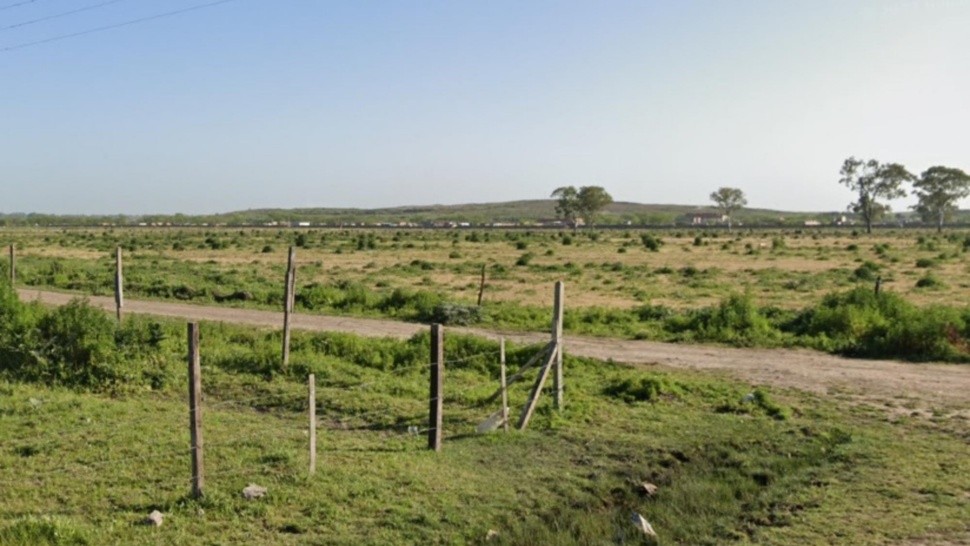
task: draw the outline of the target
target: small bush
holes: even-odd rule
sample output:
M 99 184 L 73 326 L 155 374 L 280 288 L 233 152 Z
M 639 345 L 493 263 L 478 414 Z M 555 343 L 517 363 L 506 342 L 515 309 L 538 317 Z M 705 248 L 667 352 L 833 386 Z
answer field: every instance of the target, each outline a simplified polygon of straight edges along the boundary
M 918 288 L 936 288 L 934 289 L 943 288 L 946 286 L 940 279 L 935 276 L 931 274 L 928 274 L 923 277 L 917 280 L 915 286 Z
M 663 242 L 660 238 L 656 237 L 649 233 L 641 234 L 641 241 L 646 249 L 652 252 L 659 252 L 660 248 L 663 244 Z
M 613 382 L 604 389 L 603 393 L 607 396 L 618 399 L 626 403 L 649 402 L 654 402 L 664 396 L 675 397 L 683 395 L 684 391 L 680 386 L 663 378 L 643 377 L 638 380 L 628 379 Z

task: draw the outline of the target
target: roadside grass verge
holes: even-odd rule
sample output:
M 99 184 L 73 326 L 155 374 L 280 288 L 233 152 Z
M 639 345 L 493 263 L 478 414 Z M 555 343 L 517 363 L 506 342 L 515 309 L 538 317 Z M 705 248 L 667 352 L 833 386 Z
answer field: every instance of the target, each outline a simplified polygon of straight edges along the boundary
M 0 384 L 0 480 L 5 494 L 0 509 L 0 544 L 210 543 L 343 544 L 483 543 L 491 529 L 498 544 L 650 544 L 630 523 L 631 512 L 641 513 L 657 528 L 661 544 L 887 544 L 927 536 L 963 536 L 970 507 L 970 458 L 966 458 L 966 438 L 914 420 L 887 421 L 884 414 L 797 392 L 769 389 L 722 378 L 567 357 L 566 362 L 566 408 L 554 412 L 547 392 L 528 431 L 475 435 L 472 430 L 497 407 L 482 402 L 497 387 L 497 344 L 469 337 L 446 335 L 445 442 L 441 454 L 425 451 L 428 336 L 403 341 L 365 339 L 347 335 L 295 333 L 291 368 L 282 371 L 275 362 L 278 333 L 220 324 L 202 324 L 206 496 L 190 500 L 183 323 L 145 320 L 160 338 L 153 352 L 158 371 L 154 381 L 135 375 L 104 385 L 45 386 L 35 381 L 9 380 Z M 319 471 L 308 478 L 305 373 L 318 374 Z M 255 502 L 242 499 L 241 489 L 251 482 L 269 488 L 268 496 Z M 167 515 L 161 529 L 137 524 L 154 508 Z M 515 346 L 509 351 L 513 370 L 537 348 Z M 513 413 L 524 403 L 528 384 L 511 389 Z M 640 494 L 643 481 L 659 486 L 654 497 Z

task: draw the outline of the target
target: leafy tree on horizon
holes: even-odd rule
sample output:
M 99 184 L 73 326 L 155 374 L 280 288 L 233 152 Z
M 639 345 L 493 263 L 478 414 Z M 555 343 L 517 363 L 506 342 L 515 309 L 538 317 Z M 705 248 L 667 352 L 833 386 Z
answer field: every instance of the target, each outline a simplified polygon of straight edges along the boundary
M 555 208 L 557 215 L 561 217 L 565 223 L 576 230 L 576 221 L 579 211 L 579 205 L 578 192 L 574 186 L 565 186 L 558 188 L 552 192 L 551 197 L 558 198 L 557 203 Z
M 576 230 L 578 218 L 582 218 L 588 226 L 592 226 L 599 211 L 613 202 L 612 196 L 603 188 L 599 186 L 583 186 L 578 189 L 573 186 L 564 186 L 553 191 L 551 196 L 557 198 L 556 213 L 569 225 Z
M 881 199 L 889 200 L 907 196 L 902 183 L 913 181 L 915 177 L 899 163 L 881 163 L 872 159 L 865 161 L 850 156 L 844 162 L 840 172 L 840 182 L 858 195 L 857 200 L 849 204 L 849 210 L 860 215 L 865 223 L 867 233 L 871 234 L 873 222 L 890 210 L 889 204 L 880 203 Z
M 728 225 L 729 232 L 732 227 L 732 214 L 736 211 L 741 209 L 748 203 L 742 190 L 730 187 L 721 187 L 716 191 L 711 193 L 710 198 L 721 212 L 723 216 L 727 217 Z
M 970 175 L 959 169 L 940 166 L 934 166 L 923 172 L 919 178 L 912 183 L 919 202 L 911 207 L 918 212 L 923 220 L 927 222 L 936 222 L 938 232 L 942 232 L 944 222 L 957 208 L 957 200 L 970 196 Z

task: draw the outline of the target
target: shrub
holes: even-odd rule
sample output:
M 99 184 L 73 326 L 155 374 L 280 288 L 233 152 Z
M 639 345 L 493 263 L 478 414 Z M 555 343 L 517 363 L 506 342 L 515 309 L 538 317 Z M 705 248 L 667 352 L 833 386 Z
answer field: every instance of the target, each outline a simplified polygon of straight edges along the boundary
M 435 307 L 430 317 L 429 322 L 438 323 L 445 325 L 451 325 L 464 326 L 482 322 L 482 312 L 480 307 L 453 303 L 441 303 Z
M 649 233 L 641 234 L 641 241 L 645 248 L 653 252 L 658 252 L 663 244 L 663 242 L 660 238 L 656 237 Z
M 615 381 L 606 387 L 602 392 L 607 396 L 618 399 L 627 403 L 646 402 L 653 402 L 664 396 L 676 397 L 682 395 L 684 391 L 680 386 L 663 378 L 644 377 L 636 381 L 630 378 L 619 381 Z
M 940 279 L 935 276 L 931 274 L 928 274 L 923 277 L 917 280 L 915 286 L 918 288 L 945 288 L 946 285 Z
M 772 325 L 768 319 L 759 312 L 749 295 L 734 294 L 721 302 L 717 307 L 704 309 L 692 313 L 680 327 L 696 332 L 697 338 L 743 345 L 762 344 L 771 342 L 779 337 L 779 333 Z
M 115 325 L 105 312 L 90 305 L 87 300 L 75 299 L 65 305 L 52 311 L 39 321 L 38 330 L 41 346 L 35 353 L 36 365 L 35 370 L 24 370 L 39 379 L 65 385 L 95 388 L 111 386 L 121 378 L 120 370 L 115 367 Z
M 874 281 L 878 276 L 880 266 L 870 261 L 866 261 L 853 272 L 853 275 L 855 279 L 863 281 Z
M 916 268 L 928 268 L 933 266 L 937 263 L 933 259 L 927 258 L 919 258 L 915 263 Z

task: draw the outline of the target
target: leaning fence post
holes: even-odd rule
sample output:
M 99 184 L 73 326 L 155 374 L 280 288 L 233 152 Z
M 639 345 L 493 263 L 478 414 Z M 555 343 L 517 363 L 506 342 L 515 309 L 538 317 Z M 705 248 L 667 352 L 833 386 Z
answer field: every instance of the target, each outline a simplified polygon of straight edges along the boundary
M 554 309 L 552 325 L 552 339 L 555 345 L 554 350 L 556 351 L 555 362 L 554 386 L 555 394 L 555 405 L 556 409 L 563 409 L 563 315 L 564 293 L 564 283 L 560 281 L 555 282 L 554 303 Z
M 503 427 L 506 434 L 509 430 L 509 411 L 506 372 L 506 363 L 505 340 L 503 336 L 500 340 L 500 386 L 502 393 L 502 411 Z
M 115 274 L 115 298 L 117 319 L 120 323 L 122 319 L 123 297 L 123 274 L 122 249 L 119 245 L 116 249 L 115 258 L 116 263 Z
M 315 374 L 309 374 L 308 383 L 309 413 L 309 475 L 315 474 L 316 460 L 316 407 L 315 384 Z
M 190 425 L 192 474 L 192 496 L 198 498 L 203 495 L 204 477 L 202 423 L 202 388 L 199 343 L 199 323 L 189 323 L 187 328 L 188 338 L 188 366 L 189 388 Z
M 10 268 L 9 273 L 11 287 L 15 285 L 16 279 L 16 258 L 15 245 L 10 243 L 9 248 L 9 262 Z
M 295 277 L 295 248 L 289 246 L 288 262 L 285 280 L 284 317 L 282 349 L 282 367 L 285 369 L 288 365 L 290 351 L 291 321 L 295 299 L 294 293 Z
M 432 324 L 431 329 L 431 345 L 430 384 L 428 448 L 435 451 L 441 451 L 443 418 L 443 379 L 444 355 L 443 328 L 441 324 Z

